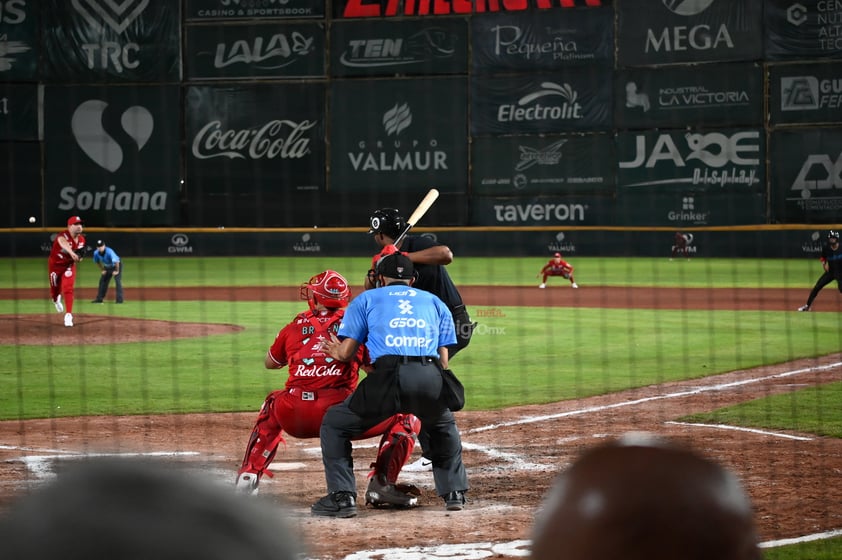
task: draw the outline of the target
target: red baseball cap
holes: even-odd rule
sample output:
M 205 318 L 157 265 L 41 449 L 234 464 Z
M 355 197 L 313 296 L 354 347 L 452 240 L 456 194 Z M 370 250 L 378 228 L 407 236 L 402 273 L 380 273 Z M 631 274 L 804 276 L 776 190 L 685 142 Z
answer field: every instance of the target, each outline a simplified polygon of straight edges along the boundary
M 67 226 L 69 226 L 77 224 L 84 224 L 84 221 L 78 216 L 73 216 L 69 218 L 67 222 Z
M 557 252 L 553 255 L 556 257 L 561 257 L 561 254 L 558 252 Z

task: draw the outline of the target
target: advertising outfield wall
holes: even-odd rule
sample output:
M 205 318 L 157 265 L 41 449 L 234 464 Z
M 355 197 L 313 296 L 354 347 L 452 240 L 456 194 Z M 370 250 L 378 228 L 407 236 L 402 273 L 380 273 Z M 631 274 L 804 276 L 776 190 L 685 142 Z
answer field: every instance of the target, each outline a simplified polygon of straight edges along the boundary
M 33 215 L 39 224 L 58 226 L 77 213 L 94 227 L 363 227 L 373 208 L 389 206 L 408 212 L 431 186 L 438 188 L 443 199 L 424 220 L 430 226 L 581 226 L 620 225 L 680 228 L 736 224 L 823 223 L 837 221 L 842 211 L 842 62 L 842 40 L 837 39 L 842 3 L 783 0 L 520 0 L 418 0 L 158 0 L 151 2 L 0 0 L 0 205 L 0 227 L 23 227 Z
M 162 258 L 262 256 L 267 257 L 335 257 L 356 256 L 367 260 L 379 249 L 365 230 L 330 231 L 319 229 L 263 231 L 183 230 L 130 232 L 122 231 L 91 231 L 86 234 L 90 246 L 101 237 L 123 257 L 158 257 Z M 659 231 L 536 228 L 528 230 L 448 229 L 419 229 L 417 234 L 429 236 L 451 248 L 457 257 L 527 257 L 546 258 L 559 251 L 566 257 L 670 257 L 675 231 L 664 229 Z M 748 228 L 721 231 L 699 230 L 686 231 L 690 255 L 700 258 L 818 258 L 826 235 L 826 229 L 777 230 Z M 46 261 L 54 233 L 42 231 L 0 231 L 0 258 L 42 257 Z

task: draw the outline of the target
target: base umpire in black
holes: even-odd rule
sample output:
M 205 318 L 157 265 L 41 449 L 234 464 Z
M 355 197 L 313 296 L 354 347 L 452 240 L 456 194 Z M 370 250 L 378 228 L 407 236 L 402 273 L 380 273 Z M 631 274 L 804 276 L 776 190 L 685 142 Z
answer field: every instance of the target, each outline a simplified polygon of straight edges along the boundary
M 322 343 L 322 350 L 337 360 L 347 360 L 364 342 L 374 363 L 374 369 L 345 401 L 328 409 L 321 426 L 320 437 L 328 494 L 313 505 L 311 511 L 315 516 L 352 517 L 356 514 L 356 483 L 353 471 L 351 438 L 395 413 L 413 413 L 420 419 L 429 436 L 429 449 L 436 491 L 444 499 L 446 510 L 454 511 L 463 509 L 468 482 L 462 458 L 461 438 L 451 409 L 459 410 L 465 401 L 453 402 L 452 372 L 448 371 L 448 345 L 455 341 L 452 315 L 443 302 L 431 293 L 415 288 L 413 264 L 405 255 L 392 254 L 379 261 L 375 275 L 378 288 L 366 291 L 354 298 L 348 307 L 337 334 Z

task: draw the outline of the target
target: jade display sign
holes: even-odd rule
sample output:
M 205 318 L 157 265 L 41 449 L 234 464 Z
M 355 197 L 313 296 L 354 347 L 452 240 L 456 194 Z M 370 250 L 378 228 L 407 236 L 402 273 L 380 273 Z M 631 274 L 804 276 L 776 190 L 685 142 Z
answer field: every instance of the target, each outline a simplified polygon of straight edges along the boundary
M 616 137 L 618 162 L 617 183 L 619 191 L 646 188 L 687 192 L 709 191 L 740 192 L 765 192 L 765 132 L 758 128 L 734 129 L 653 130 L 634 132 L 619 132 Z

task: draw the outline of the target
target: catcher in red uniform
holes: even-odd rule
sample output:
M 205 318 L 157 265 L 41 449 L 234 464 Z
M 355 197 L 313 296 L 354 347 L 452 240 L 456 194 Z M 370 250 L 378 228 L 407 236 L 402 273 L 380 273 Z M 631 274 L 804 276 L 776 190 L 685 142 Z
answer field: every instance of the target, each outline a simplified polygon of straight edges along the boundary
M 52 244 L 48 262 L 51 299 L 58 313 L 64 313 L 64 325 L 69 328 L 74 326 L 72 313 L 74 301 L 74 291 L 76 275 L 76 263 L 81 261 L 87 252 L 86 241 L 85 237 L 82 233 L 84 224 L 83 220 L 78 216 L 73 216 L 67 220 L 67 229 L 57 234 Z
M 554 253 L 554 258 L 550 260 L 544 266 L 536 277 L 543 275 L 542 281 L 538 288 L 546 288 L 546 284 L 548 277 L 555 276 L 560 276 L 569 280 L 572 288 L 579 288 L 573 276 L 574 267 L 562 259 L 561 253 Z
M 264 364 L 267 369 L 279 369 L 289 365 L 289 375 L 284 389 L 274 391 L 268 395 L 260 411 L 237 476 L 237 489 L 256 495 L 261 477 L 265 474 L 272 476 L 268 468 L 276 454 L 279 444 L 284 443 L 283 432 L 297 438 L 318 438 L 323 417 L 328 408 L 349 396 L 357 386 L 359 368 L 371 366 L 367 350 L 363 345 L 348 362 L 336 361 L 320 349 L 321 341 L 336 333 L 351 295 L 347 282 L 338 272 L 327 270 L 313 277 L 301 286 L 300 297 L 308 301 L 310 309 L 299 314 L 279 332 L 266 355 Z M 397 476 L 412 454 L 420 427 L 418 418 L 410 414 L 397 414 L 361 434 L 358 440 L 382 435 L 376 460 L 372 465 L 365 502 L 378 506 L 410 507 L 417 504 L 418 489 L 413 486 L 397 483 Z

